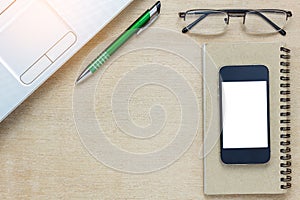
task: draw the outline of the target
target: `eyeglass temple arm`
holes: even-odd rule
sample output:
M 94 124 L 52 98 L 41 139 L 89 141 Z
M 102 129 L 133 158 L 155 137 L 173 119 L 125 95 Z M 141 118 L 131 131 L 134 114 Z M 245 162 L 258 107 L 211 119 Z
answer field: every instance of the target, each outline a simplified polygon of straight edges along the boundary
M 182 29 L 182 33 L 186 33 L 201 21 L 206 17 L 207 17 L 208 14 L 204 14 L 200 16 L 200 17 L 190 24 Z M 182 17 L 180 14 L 179 12 L 179 16 Z M 184 17 L 185 19 L 185 16 Z
M 284 36 L 286 35 L 286 31 L 285 31 L 281 28 L 278 26 L 268 18 L 264 15 L 258 11 L 256 12 L 255 13 L 267 22 L 276 30 L 282 35 Z

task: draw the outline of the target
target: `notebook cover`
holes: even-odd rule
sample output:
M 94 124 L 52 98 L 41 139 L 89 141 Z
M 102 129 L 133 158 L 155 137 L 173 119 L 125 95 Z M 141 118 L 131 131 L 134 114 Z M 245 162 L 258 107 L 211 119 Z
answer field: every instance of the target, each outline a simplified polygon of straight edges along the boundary
M 281 165 L 282 161 L 280 156 L 282 156 L 280 143 L 282 140 L 280 137 L 281 119 L 280 115 L 281 111 L 280 107 L 281 89 L 280 85 L 281 81 L 280 79 L 282 75 L 280 71 L 281 67 L 280 64 L 282 61 L 280 50 L 281 44 L 275 43 L 253 43 L 227 44 L 205 44 L 203 47 L 203 77 L 204 82 L 203 86 L 204 104 L 203 102 L 204 116 L 203 115 L 204 123 L 204 193 L 208 195 L 225 194 L 274 194 L 285 193 L 286 191 L 282 186 L 282 179 L 287 177 L 281 173 L 284 169 Z M 270 160 L 267 164 L 251 165 L 227 165 L 222 163 L 220 156 L 220 132 L 219 91 L 218 87 L 219 81 L 219 70 L 222 66 L 231 65 L 254 65 L 259 64 L 267 66 L 269 70 L 270 98 L 270 126 L 271 156 Z

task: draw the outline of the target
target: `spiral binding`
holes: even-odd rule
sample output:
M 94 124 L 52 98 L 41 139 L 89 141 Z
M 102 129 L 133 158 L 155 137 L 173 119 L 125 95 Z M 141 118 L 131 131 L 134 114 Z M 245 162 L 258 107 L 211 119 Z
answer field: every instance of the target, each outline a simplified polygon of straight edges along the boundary
M 292 100 L 289 98 L 290 92 L 290 82 L 289 84 L 290 79 L 289 75 L 290 71 L 289 67 L 290 65 L 289 58 L 290 60 L 290 49 L 281 46 L 280 51 L 281 53 L 280 57 L 282 60 L 280 63 L 281 67 L 280 72 L 281 76 L 280 77 L 281 82 L 280 87 L 281 87 L 280 96 L 281 94 L 280 103 L 280 107 L 281 111 L 280 116 L 281 117 L 280 122 L 281 125 L 280 130 L 281 131 L 280 135 L 281 141 L 280 143 L 281 147 L 280 152 L 281 154 L 280 159 L 281 161 L 280 166 L 282 169 L 280 172 L 282 176 L 280 180 L 282 182 L 281 189 L 287 189 L 291 187 L 291 182 L 292 178 L 291 175 L 292 171 L 290 167 L 291 167 L 291 148 L 289 147 L 290 143 L 289 137 L 291 137 L 290 132 L 291 128 L 290 127 L 290 121 L 289 116 L 291 115 L 290 111 L 290 107 L 289 102 Z

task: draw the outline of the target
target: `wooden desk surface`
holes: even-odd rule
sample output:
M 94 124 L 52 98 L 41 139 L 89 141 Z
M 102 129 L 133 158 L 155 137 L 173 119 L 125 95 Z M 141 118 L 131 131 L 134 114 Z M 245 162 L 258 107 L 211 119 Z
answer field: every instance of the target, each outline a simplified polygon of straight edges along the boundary
M 202 160 L 198 157 L 202 134 L 200 129 L 192 145 L 184 155 L 171 166 L 153 173 L 136 175 L 119 172 L 105 166 L 91 156 L 82 144 L 76 130 L 72 109 L 72 100 L 74 81 L 78 74 L 82 62 L 93 49 L 100 43 L 108 39 L 113 35 L 118 35 L 147 8 L 155 2 L 148 0 L 142 1 L 136 0 L 120 15 L 94 38 L 7 118 L 0 126 L 0 199 L 7 199 L 94 199 L 259 199 L 299 199 L 300 189 L 300 156 L 300 151 L 297 147 L 300 141 L 300 136 L 297 136 L 300 130 L 299 117 L 300 104 L 297 100 L 300 92 L 300 71 L 297 70 L 300 64 L 300 16 L 300 5 L 298 0 L 276 1 L 269 2 L 263 1 L 249 1 L 227 0 L 210 1 L 188 0 L 184 1 L 162 0 L 162 14 L 153 27 L 162 27 L 180 32 L 182 24 L 177 15 L 178 12 L 194 8 L 279 8 L 293 11 L 293 16 L 290 21 L 287 30 L 287 36 L 283 38 L 280 34 L 264 37 L 246 35 L 240 28 L 239 23 L 241 19 L 233 19 L 229 31 L 224 35 L 216 37 L 190 36 L 200 44 L 207 42 L 265 42 L 280 41 L 285 43 L 292 51 L 292 79 L 291 83 L 293 112 L 292 121 L 293 187 L 286 195 L 230 196 L 207 197 L 203 193 L 203 171 Z M 139 117 L 137 122 L 146 125 L 150 122 L 146 111 L 142 109 L 143 113 L 133 113 L 133 119 Z M 193 76 L 193 72 L 185 72 L 199 94 L 201 89 L 197 86 L 201 79 Z M 126 140 L 115 138 L 111 133 L 112 140 L 117 142 L 125 148 L 127 144 Z M 107 79 L 115 79 L 113 72 L 108 72 Z M 146 147 L 151 150 L 157 146 L 150 142 Z M 142 98 L 134 103 L 148 102 L 146 98 Z M 134 149 L 132 142 L 128 142 L 128 149 Z M 201 95 L 199 96 L 199 101 L 201 106 Z M 129 66 L 126 70 L 130 70 Z

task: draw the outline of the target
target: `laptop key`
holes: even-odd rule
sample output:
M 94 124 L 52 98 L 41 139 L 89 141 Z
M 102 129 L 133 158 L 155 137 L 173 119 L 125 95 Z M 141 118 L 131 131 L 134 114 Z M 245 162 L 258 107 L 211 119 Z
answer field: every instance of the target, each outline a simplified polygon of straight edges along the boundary
M 46 53 L 46 55 L 53 63 L 56 60 L 66 51 L 75 43 L 77 39 L 75 34 L 73 32 L 69 32 Z
M 46 56 L 43 56 L 34 64 L 21 76 L 21 80 L 24 84 L 28 84 L 32 83 L 35 79 L 49 67 L 52 63 Z

